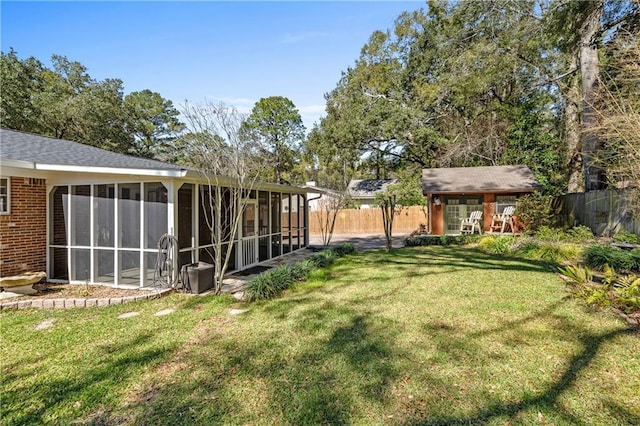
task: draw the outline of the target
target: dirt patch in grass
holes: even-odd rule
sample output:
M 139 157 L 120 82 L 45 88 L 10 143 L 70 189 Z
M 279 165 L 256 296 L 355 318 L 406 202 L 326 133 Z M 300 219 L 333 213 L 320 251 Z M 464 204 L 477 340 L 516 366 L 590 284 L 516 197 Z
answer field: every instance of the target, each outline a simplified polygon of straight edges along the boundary
M 133 289 L 128 289 L 114 288 L 106 286 L 98 285 L 70 284 L 47 283 L 34 284 L 33 288 L 38 291 L 36 294 L 20 296 L 13 299 L 25 300 L 34 298 L 41 299 L 68 299 L 91 298 L 112 298 L 132 296 L 136 296 L 154 293 L 154 291 Z

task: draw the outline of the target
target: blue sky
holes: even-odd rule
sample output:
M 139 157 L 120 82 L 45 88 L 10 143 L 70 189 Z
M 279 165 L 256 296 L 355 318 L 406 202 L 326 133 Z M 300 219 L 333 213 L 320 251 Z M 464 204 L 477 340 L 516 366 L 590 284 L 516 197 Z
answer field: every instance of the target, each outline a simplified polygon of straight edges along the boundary
M 220 101 L 236 106 L 241 112 L 248 112 L 261 97 L 284 96 L 292 100 L 299 109 L 308 131 L 324 112 L 324 94 L 334 89 L 342 73 L 358 58 L 360 50 L 373 31 L 391 29 L 395 19 L 401 12 L 419 9 L 425 3 L 416 1 L 391 2 L 79 2 L 1 2 L 1 50 L 6 53 L 12 46 L 20 58 L 34 56 L 49 66 L 51 54 L 63 55 L 86 66 L 94 79 L 117 78 L 122 79 L 126 92 L 150 89 L 173 101 L 176 106 L 188 102 Z

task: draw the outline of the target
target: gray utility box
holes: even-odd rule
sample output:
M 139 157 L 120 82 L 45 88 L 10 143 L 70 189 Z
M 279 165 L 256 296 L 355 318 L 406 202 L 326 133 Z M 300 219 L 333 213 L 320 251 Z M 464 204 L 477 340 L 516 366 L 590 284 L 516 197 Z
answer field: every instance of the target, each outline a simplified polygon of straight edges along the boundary
M 213 287 L 213 279 L 214 265 L 203 262 L 200 262 L 196 264 L 186 265 L 186 277 L 182 276 L 187 280 L 182 284 L 186 290 L 193 294 L 199 294 L 205 292 Z

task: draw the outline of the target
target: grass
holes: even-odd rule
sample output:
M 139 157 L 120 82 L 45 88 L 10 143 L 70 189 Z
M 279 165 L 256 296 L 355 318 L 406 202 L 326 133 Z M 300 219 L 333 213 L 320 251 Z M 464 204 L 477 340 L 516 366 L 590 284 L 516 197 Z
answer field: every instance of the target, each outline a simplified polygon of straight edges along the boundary
M 94 309 L 13 311 L 0 314 L 2 379 L 0 416 L 5 424 L 206 424 L 543 424 L 640 424 L 640 337 L 607 311 L 591 311 L 569 297 L 563 282 L 540 263 L 492 255 L 464 246 L 400 248 L 391 254 L 380 251 L 359 253 L 336 261 L 330 269 L 314 271 L 308 281 L 285 293 L 280 298 L 251 304 L 248 312 L 231 317 L 229 309 L 242 306 L 232 298 L 177 295 L 153 301 Z M 158 317 L 153 314 L 165 308 L 177 309 L 173 314 Z M 51 328 L 35 330 L 43 320 L 54 320 Z M 138 311 L 137 317 L 118 319 L 119 313 Z

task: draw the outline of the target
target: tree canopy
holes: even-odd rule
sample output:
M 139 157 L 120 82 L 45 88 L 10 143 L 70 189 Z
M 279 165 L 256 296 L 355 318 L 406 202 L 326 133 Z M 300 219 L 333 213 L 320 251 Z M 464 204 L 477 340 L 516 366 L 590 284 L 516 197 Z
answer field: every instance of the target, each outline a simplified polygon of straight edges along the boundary
M 291 172 L 294 168 L 294 164 L 299 157 L 300 147 L 304 137 L 305 129 L 300 114 L 292 101 L 286 97 L 278 96 L 273 96 L 266 98 L 261 98 L 254 106 L 251 113 L 243 124 L 244 131 L 253 134 L 260 142 L 263 154 L 271 160 L 272 166 L 266 170 L 266 178 L 277 183 L 291 183 Z
M 178 118 L 179 113 L 173 106 L 171 101 L 165 99 L 158 93 L 146 90 L 125 95 L 122 81 L 118 79 L 95 80 L 88 73 L 87 68 L 80 63 L 59 55 L 52 55 L 52 68 L 48 68 L 35 58 L 20 59 L 14 49 L 0 56 L 0 77 L 2 81 L 2 99 L 0 109 L 0 120 L 3 126 L 17 130 L 36 133 L 57 138 L 63 138 L 118 152 L 145 157 L 157 157 L 162 150 L 164 141 L 183 127 Z
M 523 1 L 496 0 L 489 2 L 452 2 L 428 1 L 426 8 L 398 16 L 391 30 L 375 31 L 363 47 L 354 65 L 345 71 L 334 89 L 326 94 L 326 114 L 311 132 L 306 147 L 321 169 L 330 170 L 338 165 L 362 177 L 385 178 L 406 168 L 522 164 L 530 166 L 548 193 L 581 190 L 588 177 L 590 153 L 601 145 L 589 139 L 588 127 L 592 125 L 593 75 L 598 75 L 597 49 L 607 51 L 618 33 L 638 20 L 638 3 L 622 0 L 580 2 L 571 0 Z

